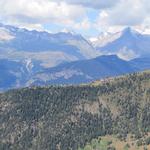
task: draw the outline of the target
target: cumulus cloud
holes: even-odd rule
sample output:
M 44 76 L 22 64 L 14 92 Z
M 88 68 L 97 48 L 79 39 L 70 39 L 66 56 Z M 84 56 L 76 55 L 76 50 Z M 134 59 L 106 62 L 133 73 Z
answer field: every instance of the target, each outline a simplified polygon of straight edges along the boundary
M 18 22 L 16 21 L 33 24 L 37 24 L 42 23 L 40 24 L 47 23 L 57 22 L 62 23 L 69 23 L 75 21 L 73 20 L 77 18 L 80 16 L 84 16 L 85 14 L 85 12 L 82 6 L 78 6 L 69 4 L 62 2 L 58 4 L 58 3 L 52 1 L 46 0 L 22 0 L 1 0 L 0 3 L 0 18 L 1 20 L 7 22 L 5 21 L 14 22 L 12 21 Z
M 145 17 L 146 14 L 147 16 L 147 10 L 146 12 L 145 7 L 141 1 L 142 0 L 135 0 L 133 1 L 129 0 L 125 0 L 127 1 L 122 1 L 122 3 L 120 3 L 118 7 L 115 8 L 111 11 L 110 12 L 108 23 L 112 24 L 113 25 L 132 25 L 130 26 L 140 24 L 144 21 Z
M 116 28 L 127 26 L 141 26 L 145 27 L 146 26 L 150 26 L 150 18 L 149 11 L 150 13 L 150 8 L 148 4 L 149 3 L 148 1 L 150 0 L 122 0 L 120 3 L 111 9 L 107 10 L 101 11 L 97 20 L 97 26 L 101 26 L 105 28 L 111 28 L 111 30 L 114 26 L 114 30 Z
M 89 18 L 86 18 L 81 21 L 82 22 L 76 23 L 74 24 L 73 28 L 78 29 L 82 30 L 80 29 L 85 30 L 86 30 L 90 29 L 92 25 L 88 19 Z
M 43 25 L 46 24 L 50 25 L 53 24 L 61 25 L 62 29 L 65 28 L 70 28 L 76 30 L 88 30 L 93 30 L 114 32 L 120 30 L 126 26 L 132 26 L 137 28 L 140 30 L 146 31 L 145 28 L 149 30 L 150 28 L 150 14 L 149 16 L 150 9 L 149 0 L 91 0 L 0 0 L 0 22 L 8 24 L 18 25 L 22 27 L 26 27 L 30 29 L 34 29 L 43 30 Z M 94 17 L 91 15 L 92 11 L 96 12 Z

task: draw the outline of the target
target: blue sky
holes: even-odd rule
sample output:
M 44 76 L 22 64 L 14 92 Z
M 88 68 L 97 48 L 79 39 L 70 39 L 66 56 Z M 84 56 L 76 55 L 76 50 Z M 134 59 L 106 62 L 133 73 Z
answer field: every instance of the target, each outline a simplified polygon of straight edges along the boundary
M 30 29 L 43 30 L 47 30 L 53 33 L 63 31 L 73 31 L 77 33 L 80 33 L 87 37 L 92 37 L 96 36 L 102 32 L 108 31 L 109 32 L 115 32 L 124 28 L 125 27 L 130 26 L 139 30 L 143 32 L 150 33 L 150 9 L 149 0 L 89 0 L 0 0 L 0 22 L 7 24 L 13 25 Z

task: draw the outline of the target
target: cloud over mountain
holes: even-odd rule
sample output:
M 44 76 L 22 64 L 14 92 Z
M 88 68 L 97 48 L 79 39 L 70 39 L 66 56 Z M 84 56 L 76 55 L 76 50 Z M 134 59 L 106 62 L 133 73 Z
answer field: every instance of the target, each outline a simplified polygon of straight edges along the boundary
M 11 24 L 16 25 L 20 27 L 24 27 L 34 29 L 44 30 L 48 30 L 53 32 L 63 30 L 64 28 L 68 28 L 77 32 L 81 32 L 86 35 L 90 36 L 99 32 L 107 30 L 112 31 L 124 28 L 126 26 L 131 26 L 140 30 L 144 30 L 149 31 L 150 27 L 150 14 L 149 16 L 150 9 L 149 5 L 149 0 L 104 0 L 106 1 L 100 0 L 41 0 L 12 0 L 0 0 L 0 22 L 7 24 Z M 83 31 L 80 29 L 84 29 Z

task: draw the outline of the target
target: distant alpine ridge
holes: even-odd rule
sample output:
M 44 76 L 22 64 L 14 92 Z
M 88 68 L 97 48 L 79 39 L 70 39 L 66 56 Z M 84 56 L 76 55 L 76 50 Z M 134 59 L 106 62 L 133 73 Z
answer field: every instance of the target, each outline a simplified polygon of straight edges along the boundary
M 124 74 L 136 72 L 149 69 L 150 67 L 150 58 L 140 58 L 134 59 L 130 61 L 126 61 L 121 59 L 116 55 L 102 55 L 104 56 L 100 56 L 93 59 L 78 61 L 68 63 L 57 66 L 57 67 L 46 69 L 43 71 L 33 75 L 31 79 L 27 82 L 27 86 L 30 85 L 40 85 L 59 84 L 79 84 L 88 82 L 105 78 L 109 77 L 113 77 Z
M 40 32 L 35 30 L 29 32 L 29 30 L 8 25 L 0 24 L 0 90 L 4 90 L 8 89 L 34 85 L 64 84 L 76 84 L 89 82 L 98 79 L 120 75 L 128 73 L 150 69 L 150 35 L 145 35 L 141 34 L 136 31 L 132 30 L 131 28 L 127 28 L 120 32 L 113 34 L 107 34 L 107 35 L 98 37 L 96 41 L 92 43 L 87 40 L 81 35 L 69 32 L 62 32 L 53 34 L 44 31 Z
M 150 35 L 146 34 L 142 34 L 128 27 L 129 28 L 125 28 L 123 31 L 112 34 L 109 33 L 100 35 L 93 43 L 93 46 L 98 50 L 104 55 L 113 54 L 117 55 L 121 58 L 127 60 L 129 60 L 140 57 L 145 57 L 150 56 Z
M 37 30 L 30 31 L 26 29 L 14 27 L 12 26 L 0 24 L 0 58 L 8 58 L 12 60 L 25 60 L 29 58 L 32 60 L 41 62 L 41 66 L 46 67 L 53 67 L 57 65 L 62 63 L 67 62 L 78 60 L 93 58 L 99 55 L 100 53 L 84 38 L 81 35 L 69 32 L 62 32 L 54 34 L 49 33 L 44 31 L 43 32 L 35 31 Z

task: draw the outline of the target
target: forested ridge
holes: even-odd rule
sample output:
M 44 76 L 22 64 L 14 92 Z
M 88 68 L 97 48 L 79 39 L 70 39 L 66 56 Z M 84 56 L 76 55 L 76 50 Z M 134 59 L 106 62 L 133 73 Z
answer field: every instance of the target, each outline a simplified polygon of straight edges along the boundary
M 125 139 L 129 133 L 134 135 L 138 139 L 150 131 L 150 71 L 140 73 L 136 73 L 116 78 L 99 81 L 90 84 L 74 86 L 60 86 L 38 87 L 25 88 L 16 90 L 11 90 L 4 93 L 0 94 L 0 142 L 0 150 L 76 150 L 83 147 L 94 138 L 107 135 L 116 135 L 121 139 Z

